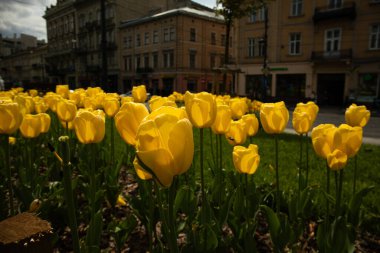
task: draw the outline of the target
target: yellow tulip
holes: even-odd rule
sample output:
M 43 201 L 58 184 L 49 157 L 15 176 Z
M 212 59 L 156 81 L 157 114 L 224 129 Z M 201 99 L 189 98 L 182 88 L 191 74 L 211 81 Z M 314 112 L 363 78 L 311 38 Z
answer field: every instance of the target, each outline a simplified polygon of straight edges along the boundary
M 253 144 L 251 144 L 246 148 L 242 146 L 235 146 L 233 150 L 233 161 L 235 169 L 240 173 L 250 174 L 254 174 L 256 171 L 260 162 L 260 157 L 258 153 L 258 146 Z
M 16 138 L 14 137 L 10 137 L 9 136 L 8 141 L 10 145 L 15 145 L 16 143 Z
M 81 96 L 82 93 L 77 91 L 76 91 L 69 93 L 69 100 L 73 101 L 76 105 L 78 107 L 82 105 Z
M 29 95 L 32 97 L 36 97 L 38 95 L 38 91 L 36 89 L 33 89 L 29 90 Z
M 327 161 L 329 168 L 336 171 L 341 169 L 346 165 L 347 161 L 347 154 L 338 149 L 335 149 L 334 151 L 327 156 Z
M 251 110 L 255 112 L 260 112 L 261 108 L 261 106 L 263 103 L 261 101 L 255 100 L 251 102 Z
M 145 85 L 141 85 L 139 86 L 134 86 L 132 89 L 132 96 L 134 100 L 134 102 L 141 103 L 145 102 L 147 98 L 147 94 Z
M 40 117 L 41 125 L 41 133 L 47 133 L 49 131 L 51 122 L 51 119 L 49 115 L 45 113 L 38 113 L 40 114 L 36 114 Z
M 149 106 L 151 111 L 153 111 L 157 109 L 162 106 L 166 106 L 177 107 L 177 104 L 172 100 L 166 97 L 160 97 L 156 96 L 158 97 L 152 98 L 149 102 Z
M 296 132 L 300 134 L 305 134 L 309 132 L 312 126 L 311 117 L 305 112 L 293 111 L 293 116 L 292 121 L 293 127 Z
M 346 109 L 345 115 L 345 119 L 347 124 L 353 127 L 356 126 L 363 127 L 368 123 L 370 116 L 370 112 L 371 111 L 367 110 L 366 106 L 357 106 L 356 104 L 352 104 L 349 108 Z
M 17 131 L 22 121 L 22 115 L 19 109 L 19 105 L 17 103 L 11 102 L 0 101 L 0 134 L 8 134 L 8 135 L 12 134 Z
M 137 130 L 141 122 L 149 113 L 145 105 L 140 103 L 130 102 L 123 104 L 119 111 L 114 118 L 116 127 L 120 135 L 125 142 L 135 147 L 136 141 L 136 136 Z
M 176 116 L 168 114 L 160 114 L 156 118 L 143 121 L 138 129 L 136 141 L 136 153 L 141 162 L 154 173 L 155 178 L 162 186 L 169 187 L 171 184 L 174 176 L 179 175 L 187 171 L 192 163 L 194 151 L 194 147 L 192 126 L 189 120 L 186 118 L 179 120 Z
M 75 117 L 77 112 L 77 108 L 75 102 L 71 101 L 72 100 L 61 99 L 57 104 L 56 108 L 56 112 L 58 117 L 61 121 L 68 122 L 73 121 Z
M 317 115 L 319 111 L 319 108 L 314 102 L 310 101 L 305 104 L 306 103 L 298 103 L 294 111 L 299 112 L 304 112 L 308 115 L 309 115 L 311 123 L 311 127 L 313 125 L 316 119 Z
M 161 115 L 162 114 L 166 114 L 175 116 L 178 120 L 186 118 L 188 119 L 188 117 L 185 109 L 183 108 L 177 108 L 169 106 L 163 106 L 159 108 L 152 112 L 143 119 L 146 120 L 152 120 Z
M 86 91 L 87 96 L 91 97 L 95 97 L 98 93 L 103 93 L 103 90 L 99 87 L 88 87 Z
M 54 93 L 48 93 L 44 96 L 44 100 L 45 102 L 53 112 L 56 112 L 56 108 L 58 101 L 62 99 L 60 96 Z
M 35 111 L 38 113 L 45 113 L 49 108 L 47 104 L 46 105 L 44 101 L 39 101 L 41 102 L 35 102 Z
M 245 124 L 245 129 L 248 136 L 253 136 L 257 134 L 259 127 L 259 123 L 257 117 L 253 114 L 247 114 L 243 116 L 242 115 L 242 119 Z
M 265 103 L 261 105 L 260 116 L 260 118 L 264 131 L 269 134 L 275 134 L 282 133 L 284 130 L 288 122 L 289 118 L 289 113 L 283 101 L 275 103 Z
M 228 132 L 230 128 L 232 115 L 230 107 L 226 105 L 217 105 L 217 109 L 216 116 L 215 120 L 211 127 L 212 131 L 217 134 L 224 134 Z
M 117 199 L 116 205 L 117 204 L 119 206 L 127 206 L 127 204 L 123 196 L 120 194 Z
M 16 96 L 15 95 L 14 102 L 15 102 L 19 104 L 20 110 L 22 114 L 29 114 L 33 112 L 34 112 L 34 101 L 32 97 L 21 94 L 20 94 Z
M 114 117 L 119 110 L 120 106 L 119 100 L 116 98 L 112 97 L 108 97 L 107 99 L 106 97 L 103 103 L 103 107 L 106 114 L 110 117 Z
M 56 85 L 56 94 L 60 95 L 63 98 L 67 98 L 65 99 L 69 98 L 69 85 L 65 85 L 61 84 L 63 85 Z
M 19 129 L 23 137 L 28 138 L 35 138 L 39 136 L 41 132 L 42 128 L 41 127 L 41 117 L 38 115 L 27 114 L 25 115 L 24 116 L 22 122 Z
M 94 143 L 98 143 L 102 141 L 104 137 L 105 133 L 105 119 L 98 113 L 85 110 L 80 110 L 75 118 L 73 123 L 77 138 L 81 143 L 85 144 Z
M 126 97 L 122 97 L 121 100 L 121 104 L 123 105 L 125 103 L 129 102 L 133 102 L 133 97 L 125 96 Z
M 204 128 L 211 127 L 215 120 L 216 114 L 216 104 L 214 96 L 210 93 L 204 92 L 193 94 L 189 92 L 186 92 L 185 97 L 185 105 L 187 114 L 191 122 L 195 127 L 200 128 Z
M 317 155 L 323 158 L 327 158 L 327 156 L 333 152 L 335 148 L 334 141 L 335 134 L 337 130 L 336 126 L 332 124 L 321 124 L 314 128 L 313 129 L 311 135 L 312 137 L 312 141 L 313 147 Z
M 89 109 L 96 110 L 98 107 L 97 102 L 94 97 L 84 97 L 83 100 L 83 105 L 85 109 Z
M 334 143 L 336 144 L 336 148 L 340 150 L 346 154 L 349 158 L 355 156 L 359 150 L 361 146 L 362 142 L 362 128 L 358 126 L 354 127 L 352 127 L 346 124 L 341 124 L 337 129 L 338 134 L 335 136 Z
M 62 127 L 66 129 L 67 128 L 70 130 L 74 129 L 73 121 L 68 122 L 60 121 L 60 122 L 62 126 Z
M 149 180 L 153 178 L 151 174 L 147 172 L 142 168 L 138 162 L 138 160 L 136 156 L 133 162 L 134 168 L 138 177 L 143 180 Z
M 232 119 L 229 131 L 225 134 L 225 136 L 230 145 L 240 145 L 244 143 L 246 141 L 247 135 L 245 123 L 242 120 L 234 121 Z
M 241 98 L 232 98 L 229 102 L 232 114 L 232 118 L 236 120 L 236 119 L 240 119 L 243 115 L 247 113 L 248 109 L 247 103 L 246 103 L 245 99 Z

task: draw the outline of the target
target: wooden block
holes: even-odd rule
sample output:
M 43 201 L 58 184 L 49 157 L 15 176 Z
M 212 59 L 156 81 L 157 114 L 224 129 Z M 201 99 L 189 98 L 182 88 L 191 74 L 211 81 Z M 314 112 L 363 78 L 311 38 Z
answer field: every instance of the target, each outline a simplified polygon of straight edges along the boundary
M 53 248 L 51 242 L 52 229 L 49 222 L 43 220 L 31 213 L 27 213 L 25 212 L 9 218 L 4 220 L 0 222 L 0 252 L 5 252 L 3 253 L 12 252 L 30 253 L 39 252 L 43 253 L 46 252 L 53 252 Z

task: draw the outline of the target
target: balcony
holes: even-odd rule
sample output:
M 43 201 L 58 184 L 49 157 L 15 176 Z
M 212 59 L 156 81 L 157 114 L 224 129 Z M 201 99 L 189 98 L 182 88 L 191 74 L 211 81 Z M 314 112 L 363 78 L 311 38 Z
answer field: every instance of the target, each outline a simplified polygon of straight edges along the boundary
M 91 72 L 95 73 L 100 71 L 101 69 L 99 65 L 88 65 L 86 66 L 86 70 L 87 72 Z
M 347 3 L 343 4 L 340 8 L 331 8 L 330 6 L 320 7 L 319 7 L 315 9 L 313 19 L 314 23 L 317 23 L 321 21 L 335 19 L 347 18 L 353 20 L 356 18 L 356 6 L 355 2 L 351 2 L 353 3 Z
M 352 49 L 345 49 L 347 50 L 329 51 L 313 51 L 311 56 L 311 60 L 314 62 L 335 62 L 351 60 L 352 58 Z
M 150 67 L 139 67 L 141 68 L 137 68 L 136 71 L 137 74 L 146 74 L 154 72 L 154 69 Z

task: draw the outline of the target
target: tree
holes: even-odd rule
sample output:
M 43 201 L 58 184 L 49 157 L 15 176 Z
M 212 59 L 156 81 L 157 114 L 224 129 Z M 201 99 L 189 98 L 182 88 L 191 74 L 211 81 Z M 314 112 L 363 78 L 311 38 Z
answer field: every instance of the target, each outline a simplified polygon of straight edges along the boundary
M 216 12 L 224 17 L 226 32 L 224 59 L 223 83 L 225 86 L 227 79 L 227 67 L 229 63 L 229 56 L 230 38 L 231 29 L 234 20 L 242 17 L 250 13 L 254 10 L 262 7 L 266 4 L 267 0 L 216 0 L 217 7 Z M 218 85 L 216 93 L 219 94 L 220 88 Z

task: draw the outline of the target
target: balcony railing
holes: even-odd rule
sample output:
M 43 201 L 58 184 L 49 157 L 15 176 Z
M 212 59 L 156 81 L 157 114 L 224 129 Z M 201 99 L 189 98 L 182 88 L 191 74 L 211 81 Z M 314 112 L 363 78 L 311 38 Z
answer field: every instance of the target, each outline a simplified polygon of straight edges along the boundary
M 313 51 L 311 56 L 311 60 L 314 61 L 327 61 L 325 62 L 348 60 L 352 59 L 352 49 L 345 49 L 347 50 L 328 51 Z
M 313 19 L 314 23 L 316 23 L 320 21 L 333 19 L 346 18 L 354 20 L 356 17 L 356 6 L 355 2 L 350 2 L 352 3 L 346 3 L 341 6 L 342 7 L 336 8 L 332 8 L 331 6 L 319 7 L 315 9 Z

